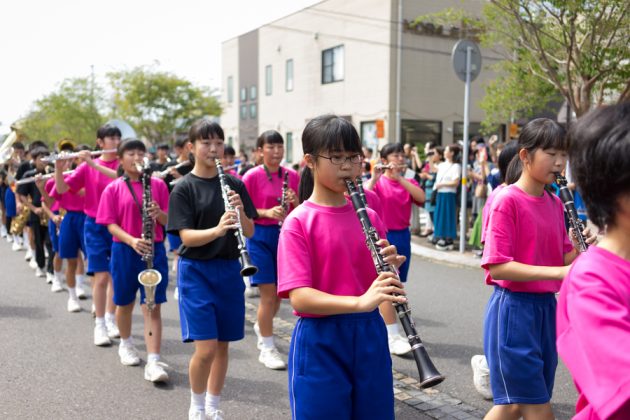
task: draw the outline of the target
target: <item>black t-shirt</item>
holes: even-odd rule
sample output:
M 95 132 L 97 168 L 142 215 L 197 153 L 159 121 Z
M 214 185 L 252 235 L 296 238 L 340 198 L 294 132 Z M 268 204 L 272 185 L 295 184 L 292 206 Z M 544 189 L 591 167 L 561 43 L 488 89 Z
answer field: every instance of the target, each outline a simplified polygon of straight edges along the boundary
M 191 164 L 182 166 L 176 169 L 179 174 L 183 176 L 191 172 L 193 168 L 193 164 Z M 164 181 L 168 187 L 171 192 L 175 187 L 170 183 L 176 179 L 169 172 L 164 179 Z M 177 160 L 173 160 L 167 163 L 164 168 L 165 169 L 169 168 L 178 164 Z
M 216 227 L 225 211 L 218 175 L 212 178 L 201 178 L 189 172 L 181 181 L 177 183 L 169 198 L 169 204 L 167 232 L 178 235 L 180 229 L 193 229 L 198 230 Z M 179 248 L 179 254 L 184 257 L 198 260 L 221 259 L 237 259 L 240 255 L 238 248 L 238 242 L 233 231 L 226 232 L 226 235 L 199 247 L 187 247 L 183 245 Z M 228 184 L 232 190 L 239 194 L 243 203 L 245 214 L 250 218 L 256 217 L 257 213 L 243 182 L 230 175 L 226 175 Z
M 35 168 L 34 163 L 29 160 L 21 163 L 20 164 L 16 172 L 15 179 L 19 180 L 23 178 L 26 172 L 33 170 Z
M 41 207 L 42 197 L 40 192 L 34 181 L 26 184 L 19 185 L 17 189 L 18 194 L 29 197 L 31 197 L 32 204 L 36 207 Z M 23 178 L 26 178 L 34 176 L 39 173 L 36 169 L 33 169 L 28 171 L 23 174 Z M 30 222 L 39 222 L 38 216 L 34 212 L 30 212 Z

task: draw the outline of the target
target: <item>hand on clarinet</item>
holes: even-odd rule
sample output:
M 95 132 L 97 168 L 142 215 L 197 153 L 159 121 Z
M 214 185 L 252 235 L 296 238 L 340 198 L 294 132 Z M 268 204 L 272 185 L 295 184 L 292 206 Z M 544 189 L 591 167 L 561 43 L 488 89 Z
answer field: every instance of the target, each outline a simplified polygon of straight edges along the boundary
M 286 194 L 286 198 L 287 202 L 293 204 L 294 208 L 298 206 L 299 204 L 299 200 L 298 196 L 296 192 L 290 188 L 289 187 Z
M 152 245 L 150 241 L 140 238 L 133 238 L 130 245 L 138 254 L 142 256 L 151 253 L 152 249 Z
M 238 208 L 233 211 L 226 211 L 221 218 L 217 227 L 219 232 L 219 236 L 224 236 L 229 231 L 238 228 L 238 220 L 236 211 L 238 211 Z
M 394 273 L 388 272 L 383 272 L 375 279 L 369 289 L 362 295 L 358 298 L 357 305 L 357 312 L 368 312 L 374 310 L 383 302 L 396 302 L 403 303 L 407 302 L 407 298 L 404 296 L 406 292 L 403 289 L 403 285 Z M 401 296 L 394 296 L 395 293 Z
M 381 254 L 384 258 L 385 262 L 397 268 L 397 269 L 406 261 L 406 257 L 403 255 L 398 255 L 396 247 L 394 245 L 390 245 L 386 239 L 380 239 L 377 243 L 381 248 Z
M 148 213 L 153 220 L 155 220 L 160 216 L 162 211 L 161 210 L 157 202 L 153 200 L 148 210 Z
M 232 190 L 230 190 L 228 194 L 230 203 L 234 208 L 238 208 L 242 209 L 243 208 L 243 204 L 239 194 Z
M 277 220 L 281 221 L 284 220 L 285 216 L 286 216 L 284 210 L 281 205 L 279 205 L 272 208 L 266 210 L 266 217 Z
M 584 236 L 585 241 L 589 246 L 597 244 L 597 235 L 593 232 L 592 232 L 590 228 L 586 227 L 582 232 L 583 238 Z M 569 232 L 568 233 L 574 248 L 579 249 L 579 243 L 575 234 L 573 228 L 569 228 Z

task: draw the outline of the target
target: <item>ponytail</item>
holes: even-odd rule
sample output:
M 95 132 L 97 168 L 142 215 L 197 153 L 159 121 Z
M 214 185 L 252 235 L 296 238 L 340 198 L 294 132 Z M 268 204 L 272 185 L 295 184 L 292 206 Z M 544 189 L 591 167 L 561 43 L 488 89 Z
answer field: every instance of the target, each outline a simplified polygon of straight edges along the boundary
M 314 187 L 314 179 L 313 174 L 311 170 L 308 166 L 304 166 L 301 173 L 300 178 L 300 182 L 298 191 L 298 195 L 300 204 L 307 200 L 312 195 Z
M 517 182 L 521 176 L 523 168 L 523 165 L 517 152 L 513 157 L 508 166 L 505 175 L 505 182 L 508 186 Z

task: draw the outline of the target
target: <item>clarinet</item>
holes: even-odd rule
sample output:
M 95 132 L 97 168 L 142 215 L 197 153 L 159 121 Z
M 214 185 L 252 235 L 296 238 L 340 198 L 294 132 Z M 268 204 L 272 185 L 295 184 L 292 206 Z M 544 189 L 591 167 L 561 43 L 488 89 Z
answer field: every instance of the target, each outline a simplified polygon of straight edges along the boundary
M 573 235 L 577 241 L 578 245 L 577 249 L 580 252 L 584 252 L 589 248 L 583 233 L 585 228 L 582 221 L 578 216 L 574 203 L 573 196 L 567 185 L 567 179 L 558 172 L 555 174 L 556 178 L 556 182 L 559 188 L 559 193 L 560 197 L 563 202 L 568 218 L 569 224 L 573 231 Z
M 406 303 L 393 302 L 393 304 L 400 320 L 412 350 L 419 374 L 421 388 L 429 388 L 439 384 L 446 378 L 438 372 L 431 360 L 419 336 L 412 318 L 410 309 Z M 381 247 L 376 243 L 379 239 L 377 231 L 373 226 L 369 218 L 368 213 L 356 188 L 351 180 L 347 179 L 346 184 L 353 205 L 361 223 L 366 240 L 366 243 L 371 253 L 378 274 L 385 272 L 391 272 L 398 275 L 396 268 L 387 263 L 380 253 Z
M 364 188 L 363 186 L 363 182 L 361 176 L 360 176 L 356 178 L 356 186 L 358 190 L 361 199 L 363 203 L 365 208 L 369 208 L 367 201 Z
M 242 268 L 240 272 L 241 276 L 246 277 L 254 275 L 258 270 L 258 268 L 252 264 L 249 254 L 246 248 L 245 241 L 240 218 L 240 211 L 237 211 L 231 204 L 229 200 L 229 193 L 231 189 L 227 182 L 227 177 L 219 159 L 215 159 L 215 163 L 217 168 L 222 194 L 224 205 L 226 211 L 235 211 L 237 216 L 237 227 L 234 234 L 238 242 L 238 247 L 240 254 L 240 260 Z
M 155 293 L 157 285 L 162 281 L 162 276 L 160 272 L 153 268 L 154 252 L 154 235 L 155 223 L 149 212 L 152 204 L 151 179 L 151 175 L 152 171 L 149 159 L 145 157 L 142 165 L 137 164 L 136 167 L 140 172 L 143 191 L 142 200 L 142 227 L 143 225 L 142 239 L 149 241 L 151 244 L 151 250 L 142 256 L 142 260 L 146 263 L 146 269 L 141 271 L 138 275 L 138 281 L 144 287 L 145 295 L 145 302 L 149 311 L 152 311 L 155 307 Z M 149 335 L 152 335 L 151 326 L 149 327 Z
M 283 175 L 283 179 L 282 190 L 280 200 L 280 204 L 282 208 L 285 215 L 286 216 L 289 210 L 289 204 L 286 198 L 287 190 L 288 192 L 288 179 L 289 175 L 288 171 L 285 171 Z M 278 226 L 282 226 L 282 221 L 280 221 Z

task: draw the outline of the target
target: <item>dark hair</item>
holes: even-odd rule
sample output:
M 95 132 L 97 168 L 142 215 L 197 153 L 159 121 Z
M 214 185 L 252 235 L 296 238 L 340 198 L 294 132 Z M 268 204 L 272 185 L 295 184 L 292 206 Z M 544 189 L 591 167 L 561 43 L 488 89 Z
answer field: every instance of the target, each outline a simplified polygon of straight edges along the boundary
M 46 147 L 36 147 L 32 149 L 31 148 L 30 154 L 32 159 L 34 160 L 41 156 L 47 156 L 51 153 L 49 151 Z
M 74 151 L 76 152 L 84 150 L 91 150 L 91 147 L 89 145 L 85 144 L 79 144 L 75 147 Z
M 28 149 L 29 153 L 31 153 L 31 157 L 33 151 L 38 148 L 43 148 L 48 149 L 48 145 L 44 142 L 40 140 L 37 140 L 33 141 L 29 144 Z
M 589 218 L 602 230 L 607 224 L 615 226 L 619 196 L 630 193 L 630 103 L 626 102 L 621 104 L 594 109 L 579 119 L 572 125 L 568 137 L 569 145 L 569 160 L 573 177 L 586 205 Z
M 499 155 L 497 164 L 499 171 L 500 184 L 506 182 L 508 170 L 509 165 L 515 155 L 519 155 L 518 154 L 519 149 L 517 140 L 512 140 L 505 144 L 502 149 Z M 514 181 L 510 183 L 514 183 Z
M 262 133 L 258 138 L 256 144 L 256 148 L 262 148 L 266 144 L 284 144 L 284 141 L 281 135 L 277 131 L 273 130 L 269 130 Z
M 168 144 L 166 143 L 160 143 L 162 144 L 158 144 L 156 148 L 158 150 L 167 150 L 167 152 L 170 148 Z
M 324 151 L 331 152 L 345 151 L 350 152 L 362 153 L 361 141 L 357 132 L 353 125 L 348 121 L 338 116 L 331 114 L 325 114 L 317 117 L 308 122 L 302 134 L 302 139 L 303 155 L 309 154 L 315 156 Z M 300 178 L 299 193 L 299 201 L 302 202 L 308 199 L 312 195 L 314 184 L 313 172 L 305 165 Z
M 182 139 L 177 139 L 174 143 L 174 147 L 180 148 L 184 148 L 187 143 L 189 142 L 188 138 L 184 138 Z
M 102 126 L 97 130 L 97 139 L 103 139 L 106 137 L 122 137 L 122 134 L 120 129 L 114 125 L 112 124 L 106 124 Z
M 537 118 L 527 123 L 520 132 L 518 139 L 518 151 L 511 161 L 506 172 L 505 178 L 507 183 L 511 184 L 517 181 L 521 177 L 523 167 L 518 152 L 525 149 L 528 153 L 532 153 L 539 149 L 545 150 L 547 149 L 568 150 L 566 131 L 559 123 L 547 118 Z
M 118 148 L 118 157 L 121 158 L 126 151 L 137 150 L 141 151 L 146 152 L 146 147 L 144 143 L 138 139 L 130 138 L 125 140 L 121 142 Z
M 453 154 L 453 155 L 452 159 L 453 163 L 461 163 L 461 154 L 462 150 L 461 146 L 455 143 L 452 144 L 445 147 L 444 150 L 445 152 L 446 147 L 448 147 Z M 444 153 L 441 155 L 444 156 Z
M 443 161 L 444 159 L 444 147 L 440 146 L 436 146 L 432 148 L 435 152 L 436 153 L 440 155 L 440 160 Z
M 395 153 L 404 153 L 404 149 L 402 144 L 400 143 L 389 143 L 382 147 L 380 151 L 380 155 L 382 159 L 387 159 L 388 155 Z
M 236 154 L 235 150 L 232 146 L 228 145 L 227 144 L 224 148 L 224 156 L 228 155 L 231 156 L 235 156 Z
M 363 170 L 369 172 L 371 171 L 371 165 L 369 161 L 363 161 Z
M 194 122 L 189 132 L 189 138 L 192 143 L 198 140 L 203 139 L 209 140 L 210 139 L 217 138 L 223 140 L 225 139 L 223 130 L 219 124 L 208 119 L 204 118 Z
M 14 143 L 13 144 L 13 149 L 16 150 L 25 150 L 24 144 L 21 142 L 16 142 Z

